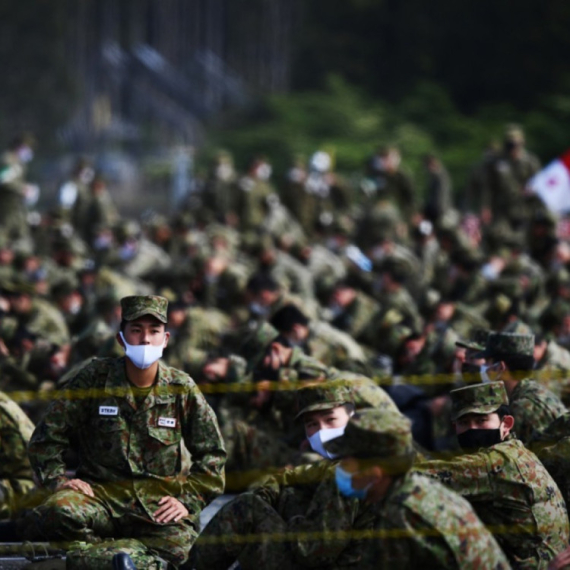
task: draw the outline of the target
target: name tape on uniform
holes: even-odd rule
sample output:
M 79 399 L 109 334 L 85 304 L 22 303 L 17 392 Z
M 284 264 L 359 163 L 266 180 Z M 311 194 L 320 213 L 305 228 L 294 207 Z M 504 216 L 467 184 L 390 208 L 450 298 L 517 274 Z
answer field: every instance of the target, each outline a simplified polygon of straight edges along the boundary
M 117 416 L 118 414 L 118 407 L 116 406 L 100 406 L 99 409 L 99 415 L 106 416 Z
M 176 426 L 176 419 L 174 418 L 159 417 L 158 422 L 158 426 L 160 427 L 164 427 L 175 428 Z

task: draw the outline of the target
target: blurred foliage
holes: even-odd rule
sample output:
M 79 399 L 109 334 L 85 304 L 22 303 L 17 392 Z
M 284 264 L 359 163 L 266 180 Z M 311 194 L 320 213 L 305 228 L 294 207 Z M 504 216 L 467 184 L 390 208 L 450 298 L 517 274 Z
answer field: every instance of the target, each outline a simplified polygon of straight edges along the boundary
M 398 102 L 374 99 L 358 88 L 352 86 L 338 76 L 328 76 L 324 90 L 270 96 L 259 106 L 239 115 L 229 117 L 210 133 L 209 142 L 201 156 L 202 165 L 208 161 L 217 149 L 224 148 L 233 153 L 239 170 L 246 170 L 249 161 L 256 155 L 267 155 L 274 165 L 277 180 L 281 179 L 296 157 L 302 156 L 306 161 L 315 150 L 323 149 L 332 152 L 337 170 L 350 174 L 362 170 L 365 161 L 378 146 L 392 144 L 401 148 L 404 163 L 420 186 L 423 182 L 422 157 L 430 151 L 441 158 L 451 174 L 457 193 L 462 191 L 473 167 L 490 145 L 500 145 L 505 125 L 511 122 L 519 123 L 525 128 L 529 148 L 547 162 L 570 146 L 570 136 L 565 126 L 570 118 L 570 95 L 551 95 L 542 99 L 532 111 L 522 112 L 505 103 L 483 106 L 477 113 L 467 114 L 458 109 L 445 89 L 433 83 L 421 82 Z

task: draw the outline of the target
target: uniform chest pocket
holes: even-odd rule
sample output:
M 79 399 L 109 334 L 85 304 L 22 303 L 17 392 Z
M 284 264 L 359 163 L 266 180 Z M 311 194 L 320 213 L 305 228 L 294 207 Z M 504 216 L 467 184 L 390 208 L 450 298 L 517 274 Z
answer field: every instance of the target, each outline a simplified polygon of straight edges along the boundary
M 98 416 L 92 420 L 88 433 L 83 434 L 84 441 L 88 442 L 88 446 L 94 456 L 93 459 L 96 463 L 108 466 L 115 466 L 122 462 L 123 458 L 123 437 L 128 431 L 124 423 L 120 417 L 104 417 Z
M 144 451 L 145 467 L 148 472 L 156 475 L 165 476 L 172 476 L 176 474 L 180 471 L 180 450 L 181 432 L 175 428 L 148 426 L 148 432 L 149 436 L 148 443 Z

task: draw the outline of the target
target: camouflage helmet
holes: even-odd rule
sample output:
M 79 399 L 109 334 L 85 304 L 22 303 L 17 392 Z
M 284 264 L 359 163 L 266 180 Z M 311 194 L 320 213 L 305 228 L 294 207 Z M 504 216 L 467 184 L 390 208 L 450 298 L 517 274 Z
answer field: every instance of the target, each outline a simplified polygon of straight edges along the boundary
M 360 459 L 370 459 L 391 466 L 395 472 L 400 464 L 399 459 L 409 459 L 413 457 L 414 451 L 412 440 L 411 423 L 408 419 L 397 411 L 381 410 L 371 408 L 357 412 L 349 421 L 342 436 L 325 443 L 325 449 L 339 457 L 354 457 Z M 407 462 L 403 470 L 407 470 L 410 466 Z
M 525 140 L 524 132 L 521 126 L 516 124 L 508 124 L 505 129 L 504 134 L 504 140 L 510 142 L 520 144 L 524 144 Z
M 496 412 L 499 407 L 504 404 L 508 405 L 509 401 L 503 382 L 489 382 L 487 383 L 475 384 L 450 391 L 451 401 L 452 401 L 451 420 L 455 421 L 462 416 L 470 413 L 485 414 Z
M 156 318 L 163 323 L 167 324 L 167 318 L 168 300 L 163 297 L 151 295 L 141 296 L 129 296 L 121 298 L 122 319 L 126 321 L 133 321 L 145 315 L 150 315 Z
M 518 355 L 521 356 L 533 356 L 534 352 L 534 335 L 530 334 L 521 334 L 500 332 L 493 332 L 489 334 L 485 348 L 478 356 L 488 358 L 501 359 L 506 357 Z
M 309 384 L 296 391 L 297 405 L 298 412 L 295 419 L 310 411 L 327 410 L 349 403 L 353 403 L 353 397 L 352 392 L 346 381 L 335 381 L 331 382 L 321 382 Z

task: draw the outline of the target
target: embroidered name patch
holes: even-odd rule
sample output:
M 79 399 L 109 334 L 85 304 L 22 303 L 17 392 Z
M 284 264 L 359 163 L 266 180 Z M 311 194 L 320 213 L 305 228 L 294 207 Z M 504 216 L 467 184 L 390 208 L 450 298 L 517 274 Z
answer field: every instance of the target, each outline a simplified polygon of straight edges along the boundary
M 99 409 L 99 415 L 104 416 L 117 416 L 118 414 L 118 407 L 116 406 L 100 406 Z
M 158 426 L 160 427 L 164 427 L 175 428 L 176 426 L 176 419 L 174 418 L 159 417 L 158 422 Z

